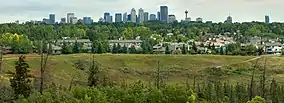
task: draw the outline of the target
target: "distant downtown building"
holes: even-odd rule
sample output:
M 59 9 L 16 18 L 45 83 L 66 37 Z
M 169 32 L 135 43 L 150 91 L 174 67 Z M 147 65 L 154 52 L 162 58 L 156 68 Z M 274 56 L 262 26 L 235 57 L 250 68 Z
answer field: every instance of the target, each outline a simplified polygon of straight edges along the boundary
M 55 24 L 55 14 L 49 14 L 49 24 Z
M 172 23 L 172 22 L 176 21 L 176 19 L 175 15 L 169 15 L 168 17 L 168 21 L 167 19 L 168 23 Z
M 72 19 L 71 21 L 71 18 L 75 17 L 75 14 L 73 13 L 67 13 L 67 23 L 71 23 Z
M 104 21 L 108 23 L 112 23 L 113 19 L 111 15 L 109 15 L 111 14 L 107 12 L 105 13 L 104 14 Z
M 86 24 L 92 24 L 93 22 L 94 21 L 90 18 L 92 17 L 83 17 L 83 23 Z
M 126 23 L 127 21 L 127 13 L 124 13 L 123 16 L 123 22 Z
M 161 19 L 161 14 L 159 10 L 157 13 L 157 19 L 155 19 L 160 21 Z
M 168 18 L 168 7 L 166 6 L 160 6 L 160 21 L 165 22 L 167 22 Z
M 138 12 L 138 16 L 139 20 L 138 18 L 139 23 L 143 23 L 144 21 L 144 11 L 141 7 Z
M 232 17 L 230 16 L 229 15 L 225 21 L 225 23 L 232 23 L 233 21 Z
M 136 11 L 133 7 L 131 10 L 131 22 L 134 22 L 134 24 L 137 20 Z
M 115 16 L 115 22 L 122 22 L 122 14 L 120 13 L 116 13 Z
M 61 18 L 60 23 L 65 24 L 66 22 L 66 18 Z
M 270 17 L 267 15 L 265 15 L 265 24 L 269 24 L 270 22 Z
M 201 17 L 197 17 L 199 18 L 196 18 L 196 22 L 203 22 L 203 19 Z
M 148 12 L 144 12 L 144 21 L 149 21 L 149 13 Z
M 150 14 L 150 21 L 155 21 L 156 19 L 156 15 L 154 14 Z
M 71 22 L 69 23 L 73 24 L 77 24 L 78 20 L 78 18 L 76 17 L 72 17 L 70 18 Z

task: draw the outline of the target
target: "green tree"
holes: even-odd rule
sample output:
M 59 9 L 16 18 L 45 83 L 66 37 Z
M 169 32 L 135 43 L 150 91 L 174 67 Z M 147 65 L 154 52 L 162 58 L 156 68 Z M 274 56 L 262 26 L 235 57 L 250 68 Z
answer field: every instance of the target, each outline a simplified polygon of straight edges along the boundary
M 120 44 L 118 43 L 117 47 L 116 51 L 117 49 L 117 53 L 122 53 L 122 49 Z
M 104 53 L 104 49 L 102 43 L 100 42 L 98 43 L 97 52 L 96 53 L 100 54 Z
M 167 45 L 165 50 L 165 54 L 171 54 L 170 49 L 169 51 L 169 46 Z
M 92 63 L 89 70 L 88 85 L 91 87 L 95 86 L 95 87 L 99 85 L 100 83 L 100 79 L 99 72 L 100 74 L 100 69 L 98 65 L 99 64 L 95 62 L 95 58 L 93 54 L 92 61 Z
M 76 40 L 73 47 L 72 52 L 75 53 L 80 53 L 79 43 L 76 41 L 78 40 Z
M 72 47 L 69 45 L 64 41 L 62 47 L 61 51 L 63 55 L 64 54 L 68 54 L 72 53 Z
M 31 91 L 31 80 L 29 79 L 30 75 L 27 73 L 31 70 L 28 70 L 29 66 L 26 62 L 25 59 L 25 55 L 24 57 L 23 55 L 19 57 L 19 59 L 16 63 L 15 70 L 16 68 L 15 73 L 11 80 L 10 78 L 11 86 L 14 90 L 15 99 L 16 98 L 17 98 L 21 95 L 22 95 L 26 98 L 30 95 Z
M 195 53 L 197 53 L 198 52 L 197 47 L 194 41 L 192 44 L 192 48 Z
M 132 54 L 133 54 L 137 53 L 136 49 L 134 45 L 132 45 L 129 49 L 129 53 Z
M 128 54 L 126 53 L 128 53 L 128 49 L 125 44 L 122 48 L 122 53 Z
M 112 53 L 114 54 L 118 53 L 116 44 L 115 43 L 112 47 Z
M 182 54 L 186 54 L 187 52 L 187 50 L 184 43 L 182 49 Z

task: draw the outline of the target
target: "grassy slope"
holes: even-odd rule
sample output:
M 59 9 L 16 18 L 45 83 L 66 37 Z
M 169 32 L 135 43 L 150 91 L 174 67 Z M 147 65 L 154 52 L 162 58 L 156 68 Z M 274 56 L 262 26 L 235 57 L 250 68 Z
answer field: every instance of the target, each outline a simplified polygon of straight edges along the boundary
M 245 56 L 223 56 L 201 55 L 119 55 L 105 54 L 101 55 L 95 55 L 96 60 L 101 64 L 104 69 L 106 69 L 111 80 L 114 81 L 120 82 L 127 79 L 127 81 L 144 80 L 149 80 L 151 75 L 158 65 L 157 64 L 160 60 L 160 68 L 167 68 L 170 73 L 168 78 L 168 82 L 172 83 L 176 83 L 185 82 L 187 73 L 194 74 L 201 73 L 197 71 L 199 71 L 209 67 L 232 66 L 238 68 L 242 68 L 252 66 L 256 60 L 252 59 L 256 57 Z M 87 77 L 87 70 L 84 71 L 76 69 L 73 65 L 72 61 L 81 59 L 84 60 L 91 60 L 91 54 L 75 54 L 73 55 L 56 55 L 51 57 L 48 64 L 51 71 L 52 79 L 55 83 L 57 83 L 65 85 L 70 83 L 71 78 L 74 78 L 74 80 L 86 81 Z M 14 71 L 14 61 L 16 61 L 19 55 L 6 55 L 4 58 L 4 67 L 5 71 Z M 40 61 L 39 55 L 33 54 L 35 55 L 27 55 L 26 59 L 30 65 L 31 71 L 39 70 L 40 66 Z M 273 68 L 279 68 L 284 67 L 284 64 L 280 63 L 284 61 L 281 57 L 268 57 L 268 64 L 270 64 L 266 66 Z M 227 76 L 225 80 L 230 80 L 234 81 L 245 80 L 246 76 Z M 271 75 L 274 77 L 281 80 L 282 74 L 278 74 L 276 75 Z M 260 59 L 260 63 L 264 61 L 263 57 Z

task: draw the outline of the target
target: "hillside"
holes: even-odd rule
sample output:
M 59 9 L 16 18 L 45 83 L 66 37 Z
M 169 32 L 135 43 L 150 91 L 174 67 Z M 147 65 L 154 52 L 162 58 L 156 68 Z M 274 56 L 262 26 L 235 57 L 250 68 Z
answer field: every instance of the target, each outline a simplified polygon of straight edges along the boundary
M 163 70 L 161 71 L 166 71 L 167 83 L 185 83 L 189 74 L 189 82 L 192 82 L 193 75 L 198 75 L 201 79 L 206 79 L 208 72 L 206 72 L 207 68 L 214 67 L 218 67 L 222 68 L 220 72 L 225 74 L 222 75 L 222 79 L 231 81 L 235 82 L 247 80 L 250 73 L 250 69 L 258 58 L 260 58 L 258 61 L 259 68 L 262 68 L 265 60 L 264 58 L 268 58 L 267 61 L 267 67 L 269 74 L 269 76 L 284 81 L 282 78 L 284 69 L 283 70 L 284 65 L 280 63 L 284 61 L 284 58 L 273 56 L 269 57 L 237 56 L 224 56 L 202 55 L 136 55 L 118 54 L 120 55 L 107 54 L 97 55 L 96 53 L 95 57 L 96 61 L 100 63 L 102 67 L 107 73 L 110 81 L 114 81 L 119 84 L 123 81 L 132 82 L 132 81 L 141 80 L 149 81 L 158 66 L 158 60 L 160 63 L 159 67 Z M 51 56 L 48 62 L 48 70 L 51 76 L 51 80 L 55 83 L 65 85 L 70 83 L 71 79 L 73 79 L 76 81 L 80 81 L 87 82 L 87 74 L 89 62 L 92 56 L 91 54 L 73 54 L 71 55 L 55 55 Z M 40 66 L 40 60 L 39 55 L 34 54 L 25 56 L 27 56 L 26 60 L 27 60 L 33 73 L 39 70 Z M 4 55 L 4 64 L 3 66 L 5 71 L 14 71 L 14 63 L 18 58 L 19 55 Z M 81 69 L 76 68 L 75 63 L 81 62 Z

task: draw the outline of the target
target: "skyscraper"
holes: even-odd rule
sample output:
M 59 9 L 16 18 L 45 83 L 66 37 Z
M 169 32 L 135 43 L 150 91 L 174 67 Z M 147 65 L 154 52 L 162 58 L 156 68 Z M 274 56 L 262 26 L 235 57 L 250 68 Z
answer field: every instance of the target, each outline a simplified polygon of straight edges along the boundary
M 265 15 L 265 24 L 269 24 L 270 22 L 270 17 L 267 15 Z
M 168 18 L 168 7 L 166 6 L 160 6 L 160 21 L 165 22 L 167 22 Z
M 131 14 L 128 14 L 127 17 L 127 22 L 131 22 Z
M 150 14 L 150 21 L 155 21 L 156 19 L 156 15 L 154 14 Z
M 71 23 L 71 18 L 75 17 L 75 14 L 73 13 L 67 13 L 67 23 Z
M 127 13 L 124 13 L 123 16 L 123 21 L 124 23 L 127 22 Z
M 159 10 L 157 13 L 157 19 L 155 19 L 160 21 L 161 19 L 161 14 Z
M 61 19 L 60 23 L 65 24 L 66 22 L 66 18 L 61 18 Z
M 78 20 L 77 17 L 72 17 L 70 18 L 71 22 L 69 23 L 73 24 L 77 24 Z
M 55 14 L 49 14 L 49 24 L 55 24 Z
M 172 23 L 172 22 L 176 21 L 176 19 L 175 15 L 168 15 L 168 21 L 167 19 L 168 23 Z
M 90 18 L 92 17 L 83 17 L 83 23 L 86 24 L 92 24 L 93 22 L 94 21 Z
M 141 8 L 140 7 L 138 14 L 138 16 L 139 20 L 138 18 L 139 23 L 143 23 L 144 21 L 144 10 Z
M 137 20 L 136 15 L 136 11 L 133 7 L 131 10 L 131 22 L 136 22 L 136 18 Z
M 104 21 L 110 23 L 112 23 L 112 16 L 109 15 L 111 14 L 107 12 L 105 13 L 104 14 Z
M 149 13 L 148 12 L 144 12 L 144 21 L 148 21 L 149 19 Z
M 115 16 L 115 22 L 122 22 L 122 14 L 120 13 L 116 13 Z

